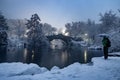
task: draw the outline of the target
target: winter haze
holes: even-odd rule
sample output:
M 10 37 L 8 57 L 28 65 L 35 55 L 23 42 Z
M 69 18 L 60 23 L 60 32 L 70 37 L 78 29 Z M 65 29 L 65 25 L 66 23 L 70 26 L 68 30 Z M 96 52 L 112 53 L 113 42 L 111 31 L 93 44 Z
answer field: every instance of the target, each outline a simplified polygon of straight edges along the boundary
M 0 80 L 120 80 L 120 0 L 0 0 Z
M 50 24 L 54 27 L 60 28 L 64 28 L 65 24 L 69 22 L 76 21 L 85 21 L 89 18 L 96 21 L 97 23 L 99 20 L 99 13 L 101 12 L 103 13 L 110 10 L 116 11 L 116 9 L 120 8 L 120 0 L 0 0 L 0 9 L 2 12 L 6 17 L 6 18 L 19 19 L 29 18 L 33 13 L 37 13 L 40 17 L 42 21 Z

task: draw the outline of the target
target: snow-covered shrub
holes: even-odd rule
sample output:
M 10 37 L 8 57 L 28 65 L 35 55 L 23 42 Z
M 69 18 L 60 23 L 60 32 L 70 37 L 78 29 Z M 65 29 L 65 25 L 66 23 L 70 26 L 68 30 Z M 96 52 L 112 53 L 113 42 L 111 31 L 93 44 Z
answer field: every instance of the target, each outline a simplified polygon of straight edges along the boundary
M 120 30 L 118 29 L 119 30 L 109 32 L 110 36 L 111 43 L 110 52 L 115 52 L 116 50 L 116 52 L 119 51 L 120 51 Z

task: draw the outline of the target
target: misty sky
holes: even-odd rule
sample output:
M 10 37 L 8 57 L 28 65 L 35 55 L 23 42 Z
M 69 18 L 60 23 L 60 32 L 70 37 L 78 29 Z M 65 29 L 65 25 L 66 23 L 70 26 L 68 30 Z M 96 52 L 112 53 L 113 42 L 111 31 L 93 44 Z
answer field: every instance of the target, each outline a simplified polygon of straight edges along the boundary
M 100 12 L 103 13 L 107 11 L 112 10 L 116 12 L 117 12 L 117 9 L 120 9 L 120 0 L 0 0 L 0 9 L 7 19 L 8 18 L 16 18 L 18 19 L 23 18 L 21 19 L 28 18 L 28 19 L 30 18 L 32 14 L 37 13 L 40 17 L 42 21 L 50 24 L 54 27 L 56 27 L 60 28 L 64 27 L 65 23 L 75 21 L 85 21 L 89 18 L 98 22 L 99 18 L 100 18 L 99 15 Z

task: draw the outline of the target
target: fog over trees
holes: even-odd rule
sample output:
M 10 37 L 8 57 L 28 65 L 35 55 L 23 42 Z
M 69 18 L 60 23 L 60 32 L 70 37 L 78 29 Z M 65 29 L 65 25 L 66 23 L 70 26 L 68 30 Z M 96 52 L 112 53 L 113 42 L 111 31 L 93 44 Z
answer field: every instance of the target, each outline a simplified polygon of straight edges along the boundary
M 43 33 L 47 36 L 50 35 L 54 35 L 57 30 L 56 28 L 51 26 L 50 24 L 46 23 L 44 23 L 42 29 Z
M 120 11 L 118 8 L 118 12 L 114 12 L 111 10 L 107 12 L 103 13 L 100 13 L 98 17 L 99 17 L 99 21 L 97 24 L 97 22 L 90 19 L 89 19 L 85 21 L 76 21 L 76 22 L 74 21 L 70 23 L 66 23 L 65 26 L 64 34 L 68 33 L 67 34 L 66 36 L 70 36 L 79 38 L 79 37 L 91 44 L 94 45 L 101 45 L 101 38 L 96 35 L 98 35 L 104 33 L 108 34 L 110 35 L 110 39 L 113 43 L 112 42 L 113 47 L 112 45 L 112 50 L 118 50 L 116 51 L 120 50 L 118 47 L 120 47 L 120 46 L 116 44 L 120 42 L 119 40 L 120 36 L 119 38 L 120 26 Z M 11 40 L 17 39 L 19 41 L 24 40 L 26 36 L 24 35 L 27 33 L 27 36 L 29 38 L 33 36 L 29 35 L 31 34 L 26 32 L 28 32 L 30 28 L 28 25 L 31 21 L 30 20 L 22 19 L 7 19 L 5 24 L 4 25 L 8 24 L 9 27 L 10 25 L 8 32 L 7 30 L 8 34 L 8 38 Z M 44 35 L 45 36 L 40 38 L 40 39 L 44 38 L 46 36 L 50 35 L 54 35 L 55 33 L 59 33 L 56 31 L 60 31 L 55 27 L 54 27 L 48 23 L 40 23 L 39 26 L 41 26 L 40 31 L 39 36 L 35 36 L 38 38 L 40 35 Z M 3 16 L 0 13 L 1 18 L 2 20 Z M 38 23 L 37 21 L 35 25 L 38 25 Z M 8 27 L 3 27 L 6 29 L 8 29 Z M 26 22 L 27 23 L 27 29 L 26 26 Z M 5 20 L 2 21 L 5 22 Z M 1 29 L 3 29 L 2 26 Z M 38 30 L 37 28 L 36 30 Z
M 90 19 L 89 18 L 86 22 L 84 21 L 85 22 L 81 21 L 68 23 L 64 26 L 66 27 L 66 32 L 68 32 L 70 36 L 78 37 L 82 37 L 84 40 L 84 38 L 88 40 L 87 41 L 91 43 L 92 41 L 92 44 L 101 45 L 101 39 L 103 38 L 99 38 L 97 35 L 105 33 L 110 35 L 109 36 L 111 40 L 112 43 L 113 41 L 112 45 L 114 46 L 114 48 L 112 47 L 112 50 L 116 50 L 114 49 L 120 50 L 120 49 L 117 48 L 120 47 L 120 46 L 116 44 L 119 44 L 120 40 L 119 42 L 120 36 L 119 38 L 120 26 L 120 13 L 119 9 L 117 13 L 116 13 L 111 10 L 110 11 L 103 13 L 105 14 L 100 13 L 99 18 L 100 16 L 99 23 L 95 23 L 95 21 L 93 21 Z M 84 37 L 86 36 L 87 38 Z

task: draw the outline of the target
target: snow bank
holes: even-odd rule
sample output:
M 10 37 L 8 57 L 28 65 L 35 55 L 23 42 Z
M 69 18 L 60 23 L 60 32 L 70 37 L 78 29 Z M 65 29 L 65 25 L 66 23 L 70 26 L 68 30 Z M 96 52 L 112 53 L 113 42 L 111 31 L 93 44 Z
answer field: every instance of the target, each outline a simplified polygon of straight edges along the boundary
M 75 41 L 73 40 L 71 41 L 74 46 L 87 46 L 87 43 L 84 41 Z
M 57 67 L 52 67 L 54 68 L 50 70 L 52 71 L 47 71 L 41 74 L 41 68 L 38 67 L 38 66 L 34 64 L 26 65 L 28 64 L 16 63 L 6 63 L 0 64 L 0 74 L 3 74 L 1 75 L 0 76 L 1 76 L 0 80 L 120 80 L 120 58 L 118 57 L 110 57 L 108 58 L 110 59 L 106 60 L 102 57 L 92 58 L 92 64 L 94 65 L 88 65 L 91 63 L 86 64 L 82 64 L 75 62 L 77 63 L 72 64 L 69 66 L 62 69 L 60 69 Z M 31 73 L 32 71 L 28 74 L 30 75 L 21 75 L 19 76 L 20 75 L 9 76 L 8 78 L 8 75 L 14 74 L 12 73 L 16 74 L 24 72 L 27 70 L 31 70 L 32 68 L 34 73 L 34 75 L 32 75 L 33 73 Z M 16 64 L 18 65 L 15 65 Z
M 109 53 L 109 56 L 120 56 L 120 52 L 115 52 L 113 53 Z
M 87 48 L 90 50 L 102 50 L 102 47 L 100 46 L 93 45 Z
M 8 76 L 8 77 L 12 76 L 23 75 L 33 75 L 42 73 L 47 71 L 47 69 L 45 68 L 40 68 L 38 65 L 34 64 L 30 63 L 32 64 L 15 63 L 1 63 L 0 66 L 0 76 L 4 77 L 2 76 Z
M 99 37 L 109 37 L 109 34 L 108 34 L 102 33 L 104 34 L 98 34 Z
M 52 67 L 51 71 L 55 70 L 59 70 L 60 68 L 56 66 L 55 66 L 53 67 Z

